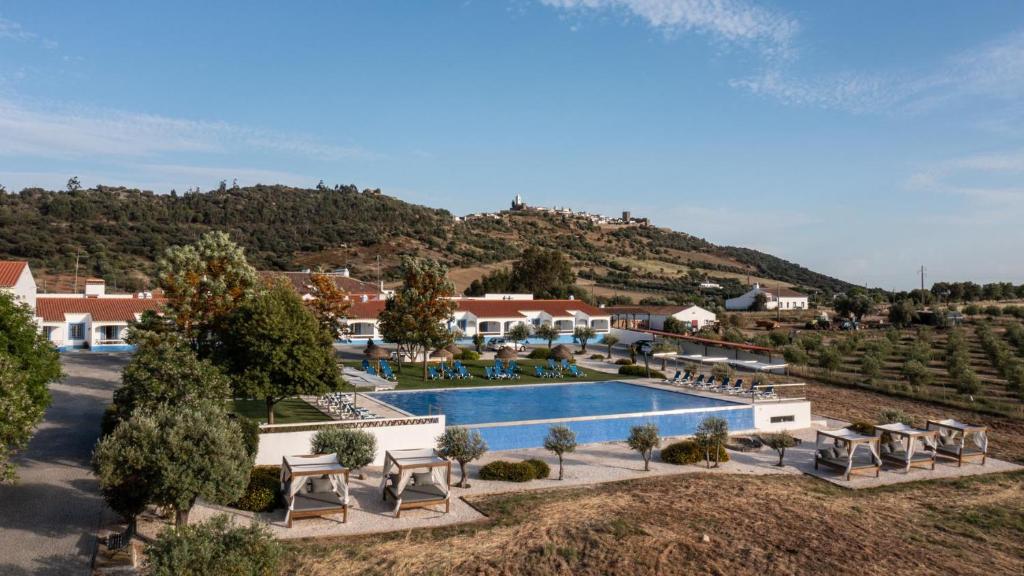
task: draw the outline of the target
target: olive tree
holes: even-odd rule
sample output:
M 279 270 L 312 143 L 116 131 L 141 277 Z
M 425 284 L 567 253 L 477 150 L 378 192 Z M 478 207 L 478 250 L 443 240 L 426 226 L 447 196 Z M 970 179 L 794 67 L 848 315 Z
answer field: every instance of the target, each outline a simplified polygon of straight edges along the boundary
M 571 453 L 575 451 L 577 445 L 575 433 L 569 428 L 563 425 L 555 425 L 550 428 L 547 436 L 544 441 L 544 448 L 556 454 L 558 458 L 559 466 L 559 471 L 558 480 L 563 480 L 563 458 L 565 453 Z
M 777 466 L 783 466 L 783 461 L 786 449 L 795 446 L 796 442 L 795 438 L 786 431 L 778 432 L 761 435 L 762 442 L 770 448 L 776 450 L 779 455 Z
M 466 471 L 465 467 L 467 463 L 479 458 L 488 451 L 486 443 L 478 431 L 456 426 L 447 428 L 443 434 L 437 438 L 437 449 L 441 456 L 454 460 L 459 463 L 461 475 L 458 486 L 462 488 L 468 488 Z
M 586 349 L 588 341 L 596 336 L 596 332 L 593 328 L 586 326 L 577 326 L 574 331 L 574 337 L 579 340 L 582 352 L 586 354 Z
M 60 378 L 62 374 L 58 354 L 54 348 L 39 331 L 31 309 L 26 305 L 16 302 L 11 294 L 0 291 L 0 483 L 12 480 L 16 477 L 9 460 L 12 455 L 27 444 L 36 426 L 41 420 L 50 400 L 48 385 Z
M 362 430 L 331 427 L 319 430 L 313 437 L 311 445 L 313 454 L 336 454 L 341 465 L 352 470 L 358 470 L 372 463 L 376 454 L 376 437 L 370 433 Z
M 531 330 L 529 325 L 523 322 L 519 322 L 510 328 L 506 334 L 506 337 L 514 342 L 521 342 L 526 340 L 529 338 Z
M 535 336 L 544 340 L 547 342 L 547 347 L 551 349 L 553 341 L 559 338 L 560 334 L 557 328 L 552 323 L 543 323 L 535 329 Z
M 163 405 L 152 411 L 138 410 L 97 443 L 93 456 L 93 464 L 106 500 L 124 512 L 137 508 L 141 501 L 171 508 L 176 512 L 176 525 L 187 525 L 190 511 L 198 497 L 213 503 L 228 504 L 237 500 L 246 488 L 254 459 L 246 448 L 240 425 L 229 419 L 219 403 L 205 401 L 185 406 Z
M 641 425 L 632 427 L 626 442 L 630 448 L 640 453 L 644 461 L 644 471 L 649 471 L 649 463 L 653 454 L 653 450 L 660 445 L 659 429 L 656 425 L 651 423 Z
M 606 333 L 602 338 L 601 343 L 607 347 L 607 356 L 609 360 L 612 358 L 612 351 L 614 346 L 619 343 L 620 339 L 616 336 L 610 333 Z
M 699 424 L 694 436 L 697 443 L 704 451 L 706 464 L 708 468 L 712 467 L 712 459 L 715 467 L 719 465 L 719 456 L 723 445 L 728 441 L 728 425 L 727 421 L 718 417 L 710 416 L 703 419 Z

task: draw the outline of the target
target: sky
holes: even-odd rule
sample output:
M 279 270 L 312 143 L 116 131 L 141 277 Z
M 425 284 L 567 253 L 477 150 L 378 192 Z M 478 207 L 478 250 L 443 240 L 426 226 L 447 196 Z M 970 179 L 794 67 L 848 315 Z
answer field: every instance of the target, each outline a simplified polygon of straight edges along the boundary
M 85 185 L 121 185 L 159 191 L 215 188 L 218 183 L 354 184 L 459 214 L 503 209 L 518 192 L 528 204 L 617 214 L 623 210 L 716 243 L 760 249 L 857 284 L 898 289 L 914 288 L 919 266 L 927 267 L 927 280 L 1024 281 L 1024 3 L 1017 1 L 955 1 L 521 0 L 294 2 L 0 1 L 0 185 L 13 192 L 32 185 L 60 189 L 74 175 Z

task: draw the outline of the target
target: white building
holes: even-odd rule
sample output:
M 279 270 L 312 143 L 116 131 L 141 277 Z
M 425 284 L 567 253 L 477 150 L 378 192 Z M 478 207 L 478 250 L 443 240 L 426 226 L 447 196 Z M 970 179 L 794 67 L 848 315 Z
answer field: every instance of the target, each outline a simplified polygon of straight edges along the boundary
M 0 292 L 13 294 L 15 301 L 26 304 L 34 310 L 36 306 L 37 292 L 37 286 L 28 263 L 24 261 L 0 261 Z
M 604 309 L 612 315 L 613 324 L 616 328 L 627 329 L 641 329 L 664 330 L 666 320 L 670 317 L 678 321 L 696 331 L 717 322 L 717 315 L 712 312 L 695 305 L 683 305 L 651 306 L 612 306 Z
M 765 307 L 769 310 L 780 308 L 784 310 L 802 310 L 810 308 L 808 296 L 795 291 L 789 288 L 763 288 L 758 284 L 754 284 L 753 288 L 743 295 L 726 300 L 725 306 L 727 310 L 748 310 L 753 306 L 758 294 L 765 294 L 766 298 Z
M 555 326 L 561 335 L 556 341 L 571 342 L 576 327 L 588 327 L 594 329 L 599 335 L 608 333 L 611 327 L 611 315 L 605 310 L 577 300 L 535 300 L 528 296 L 503 294 L 496 294 L 489 297 L 465 298 L 454 298 L 457 308 L 447 323 L 450 330 L 458 330 L 464 340 L 479 334 L 486 337 L 502 337 L 517 324 L 523 323 L 535 328 L 546 324 Z M 371 338 L 376 340 L 381 338 L 377 323 L 379 315 L 387 304 L 385 300 L 355 301 L 349 311 L 347 322 L 350 338 L 356 340 Z
M 129 324 L 140 319 L 144 311 L 161 311 L 164 299 L 154 298 L 151 293 L 129 294 L 106 294 L 105 283 L 99 279 L 90 279 L 86 281 L 84 294 L 41 294 L 37 296 L 35 313 L 45 336 L 59 350 L 88 349 L 94 351 L 123 351 L 133 349 L 125 340 Z

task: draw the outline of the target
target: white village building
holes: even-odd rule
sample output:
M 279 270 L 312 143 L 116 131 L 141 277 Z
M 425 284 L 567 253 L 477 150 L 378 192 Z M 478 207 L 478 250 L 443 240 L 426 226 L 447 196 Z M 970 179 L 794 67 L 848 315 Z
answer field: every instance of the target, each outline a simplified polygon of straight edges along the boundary
M 13 294 L 15 301 L 26 304 L 34 310 L 36 305 L 37 287 L 28 263 L 24 261 L 0 261 L 0 292 Z
M 765 294 L 766 298 L 765 307 L 769 310 L 774 310 L 780 308 L 784 310 L 804 310 L 809 308 L 809 300 L 808 296 L 795 291 L 789 288 L 765 288 L 755 283 L 753 288 L 743 295 L 726 300 L 725 304 L 726 310 L 749 310 L 754 304 L 758 294 Z
M 671 317 L 687 326 L 693 331 L 697 331 L 709 325 L 713 325 L 718 321 L 715 313 L 692 304 L 687 305 L 639 306 L 611 306 L 604 309 L 612 315 L 612 322 L 614 327 L 622 329 L 639 329 L 664 330 L 666 320 Z

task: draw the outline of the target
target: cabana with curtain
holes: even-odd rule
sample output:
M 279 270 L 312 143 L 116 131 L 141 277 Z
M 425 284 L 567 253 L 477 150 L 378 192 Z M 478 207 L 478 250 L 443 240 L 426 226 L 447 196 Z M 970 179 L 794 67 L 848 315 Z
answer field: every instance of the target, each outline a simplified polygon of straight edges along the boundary
M 938 430 L 926 430 L 918 429 L 903 423 L 893 423 L 875 426 L 875 433 L 880 439 L 880 455 L 884 461 L 896 464 L 904 467 L 905 472 L 909 472 L 912 466 L 925 467 L 934 470 L 935 465 L 934 456 L 938 434 Z
M 347 522 L 349 469 L 340 465 L 336 454 L 318 455 L 284 456 L 281 468 L 281 488 L 288 505 L 285 520 L 290 529 L 294 518 L 322 516 L 339 513 L 343 514 L 343 522 Z
M 395 501 L 394 513 L 396 518 L 400 516 L 401 510 L 444 504 L 446 514 L 450 509 L 451 461 L 440 456 L 431 448 L 387 451 L 385 455 L 382 484 L 382 497 L 386 502 L 389 496 Z
M 985 464 L 988 446 L 987 427 L 979 425 L 974 425 L 958 421 L 954 419 L 947 419 L 938 421 L 928 420 L 926 429 L 938 431 L 938 440 L 935 454 L 957 459 L 958 466 L 962 466 L 964 460 L 981 458 L 981 465 Z
M 877 478 L 881 465 L 881 460 L 878 449 L 879 437 L 860 434 L 847 428 L 835 430 L 817 430 L 815 461 L 815 470 L 821 465 L 843 470 L 846 481 L 850 479 L 851 474 L 856 471 L 865 470 L 873 471 Z

